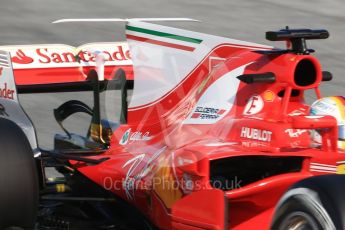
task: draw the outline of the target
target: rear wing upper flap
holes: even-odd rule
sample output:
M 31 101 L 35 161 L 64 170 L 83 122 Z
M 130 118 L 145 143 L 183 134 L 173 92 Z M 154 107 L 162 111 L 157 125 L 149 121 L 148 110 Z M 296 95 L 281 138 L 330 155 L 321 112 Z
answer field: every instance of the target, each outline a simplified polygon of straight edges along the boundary
M 102 53 L 105 59 L 104 68 L 105 79 L 112 79 L 119 68 L 125 71 L 128 80 L 133 80 L 133 76 L 132 63 L 130 58 L 128 46 L 126 42 L 104 42 L 100 43 L 89 43 L 77 47 L 61 44 L 46 44 L 24 45 L 0 46 L 0 49 L 11 53 L 16 85 L 24 85 L 47 84 L 56 83 L 77 82 L 81 82 L 86 80 L 89 71 L 96 68 L 96 53 Z

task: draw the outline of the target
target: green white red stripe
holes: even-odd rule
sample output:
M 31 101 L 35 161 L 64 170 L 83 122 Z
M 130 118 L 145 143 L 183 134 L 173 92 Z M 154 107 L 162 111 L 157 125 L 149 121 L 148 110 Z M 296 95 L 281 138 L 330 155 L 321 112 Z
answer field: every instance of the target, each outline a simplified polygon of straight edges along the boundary
M 127 39 L 138 41 L 161 46 L 187 51 L 191 52 L 195 50 L 196 46 L 200 44 L 202 41 L 201 39 L 173 34 L 155 30 L 132 26 L 126 25 L 126 35 Z

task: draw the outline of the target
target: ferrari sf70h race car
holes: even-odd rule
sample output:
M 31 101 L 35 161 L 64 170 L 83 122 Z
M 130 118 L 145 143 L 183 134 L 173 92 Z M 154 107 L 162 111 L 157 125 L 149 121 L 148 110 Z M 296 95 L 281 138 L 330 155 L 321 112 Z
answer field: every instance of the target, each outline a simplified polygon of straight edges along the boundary
M 344 229 L 345 197 L 345 177 L 345 151 L 338 147 L 339 137 L 337 118 L 330 115 L 311 114 L 309 105 L 305 102 L 305 91 L 311 91 L 320 99 L 319 84 L 332 79 L 332 75 L 323 69 L 306 44 L 307 39 L 326 39 L 329 35 L 326 30 L 296 29 L 285 29 L 267 32 L 265 37 L 271 41 L 287 41 L 287 48 L 282 49 L 173 28 L 136 20 L 126 20 L 126 43 L 95 43 L 76 47 L 62 45 L 1 46 L 0 53 L 0 150 L 0 229 L 164 229 L 169 230 L 320 229 Z M 72 98 L 51 112 L 62 130 L 54 135 L 54 147 L 48 149 L 38 146 L 35 127 L 19 102 L 18 95 L 74 92 L 89 91 L 93 96 L 93 106 Z M 91 117 L 87 133 L 82 135 L 71 132 L 64 121 L 78 113 Z M 57 176 L 52 178 L 45 168 L 55 168 Z M 315 133 L 319 136 L 319 142 L 312 138 Z

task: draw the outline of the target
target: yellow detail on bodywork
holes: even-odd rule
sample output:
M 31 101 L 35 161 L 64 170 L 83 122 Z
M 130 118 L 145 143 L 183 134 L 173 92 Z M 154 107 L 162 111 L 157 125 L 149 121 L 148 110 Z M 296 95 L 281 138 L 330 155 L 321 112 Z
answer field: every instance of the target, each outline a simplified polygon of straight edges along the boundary
M 340 164 L 342 165 L 338 165 L 336 169 L 336 173 L 339 174 L 345 174 L 345 164 Z
M 153 188 L 155 192 L 160 198 L 163 202 L 167 208 L 171 208 L 174 203 L 178 200 L 182 198 L 182 193 L 178 185 L 179 182 L 174 177 L 172 170 L 172 166 L 171 166 L 169 158 L 167 158 L 162 160 L 159 164 L 157 164 L 161 166 L 157 169 L 154 179 L 153 177 Z

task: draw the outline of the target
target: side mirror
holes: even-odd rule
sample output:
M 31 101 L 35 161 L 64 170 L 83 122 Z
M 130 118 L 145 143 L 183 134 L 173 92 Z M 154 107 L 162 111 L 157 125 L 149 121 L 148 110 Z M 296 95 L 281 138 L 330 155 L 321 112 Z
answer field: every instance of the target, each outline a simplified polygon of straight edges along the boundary
M 337 152 L 338 148 L 337 147 L 338 134 L 337 121 L 333 116 L 326 115 L 324 116 L 294 116 L 290 119 L 292 119 L 292 128 L 297 129 L 316 129 L 320 130 L 320 133 L 322 137 L 322 150 L 327 151 L 332 151 Z

